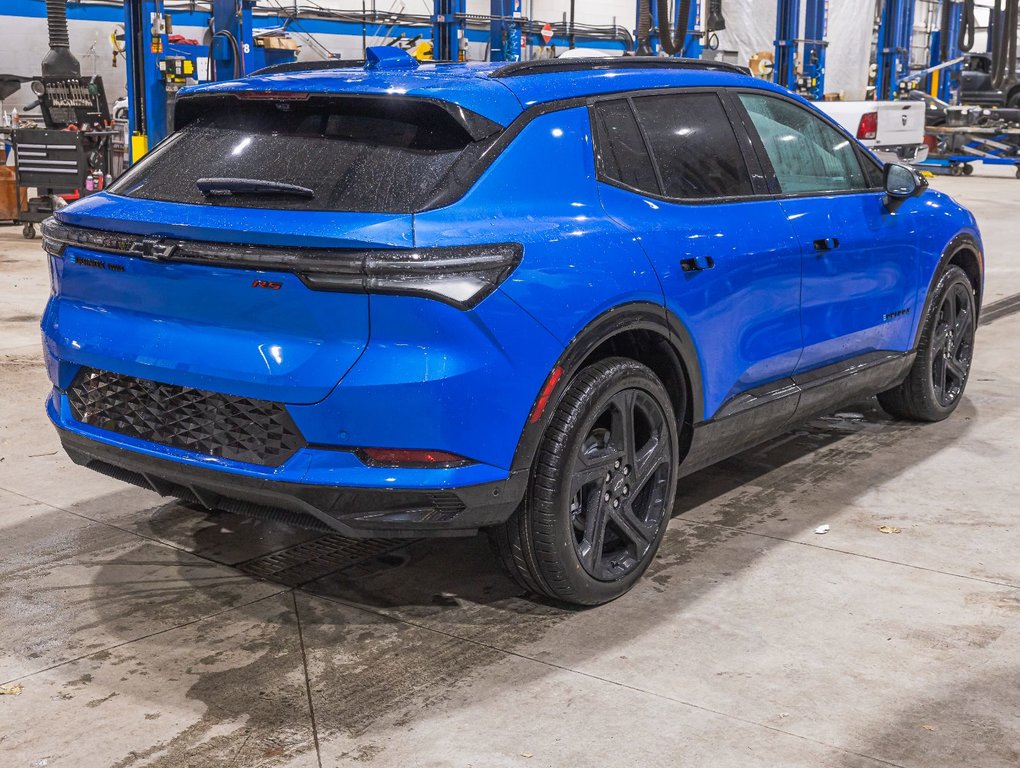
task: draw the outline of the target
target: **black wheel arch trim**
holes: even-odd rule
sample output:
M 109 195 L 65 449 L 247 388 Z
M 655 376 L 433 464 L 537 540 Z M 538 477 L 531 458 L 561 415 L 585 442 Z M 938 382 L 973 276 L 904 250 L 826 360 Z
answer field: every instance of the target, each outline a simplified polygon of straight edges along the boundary
M 557 368 L 562 368 L 564 372 L 555 386 L 539 419 L 532 424 L 530 417 L 521 434 L 511 468 L 512 475 L 529 472 L 540 441 L 568 385 L 589 355 L 604 343 L 625 332 L 641 330 L 658 334 L 676 357 L 676 361 L 682 368 L 688 384 L 688 412 L 694 425 L 704 420 L 701 365 L 692 338 L 681 320 L 663 306 L 649 302 L 633 302 L 612 307 L 588 323 L 568 344 L 549 374 Z M 533 399 L 536 405 L 541 396 L 540 390 Z
M 962 251 L 969 251 L 973 253 L 978 263 L 979 280 L 975 290 L 975 305 L 976 311 L 975 324 L 980 318 L 983 291 L 984 273 L 984 254 L 980 244 L 976 237 L 965 231 L 956 235 L 945 248 L 941 257 L 929 280 L 922 313 L 920 313 L 912 349 L 916 350 L 919 345 L 931 311 L 933 307 L 939 282 L 952 260 Z

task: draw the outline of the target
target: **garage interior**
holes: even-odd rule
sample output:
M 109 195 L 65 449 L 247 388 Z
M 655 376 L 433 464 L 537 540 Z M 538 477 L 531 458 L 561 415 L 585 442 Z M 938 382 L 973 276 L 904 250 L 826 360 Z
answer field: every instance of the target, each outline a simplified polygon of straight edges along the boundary
M 203 509 L 88 471 L 68 460 L 42 406 L 51 386 L 41 357 L 39 323 L 50 292 L 48 263 L 36 231 L 53 210 L 102 188 L 167 135 L 174 95 L 183 85 L 283 62 L 364 58 L 367 46 L 394 45 L 419 58 L 474 61 L 622 55 L 648 44 L 653 55 L 666 55 L 657 27 L 643 36 L 630 0 L 408 0 L 404 2 L 228 3 L 246 12 L 219 18 L 215 1 L 0 0 L 0 87 L 5 165 L 0 165 L 0 580 L 0 766 L 45 766 L 596 766 L 1003 768 L 1020 765 L 1020 529 L 1015 518 L 1020 425 L 1020 266 L 1011 261 L 1020 213 L 1020 125 L 1015 0 L 733 0 L 693 2 L 678 55 L 735 63 L 819 102 L 857 138 L 878 141 L 862 121 L 882 103 L 923 105 L 914 165 L 976 216 L 984 240 L 986 279 L 973 374 L 954 418 L 930 426 L 897 421 L 870 399 L 815 420 L 681 481 L 668 530 L 651 568 L 628 595 L 598 608 L 579 611 L 526 594 L 497 567 L 487 537 L 360 540 L 277 521 Z M 17 130 L 63 131 L 79 146 L 74 190 L 17 167 Z M 54 50 L 73 54 L 91 104 L 104 103 L 91 125 L 61 125 L 43 62 Z M 533 168 L 535 184 L 556 183 Z

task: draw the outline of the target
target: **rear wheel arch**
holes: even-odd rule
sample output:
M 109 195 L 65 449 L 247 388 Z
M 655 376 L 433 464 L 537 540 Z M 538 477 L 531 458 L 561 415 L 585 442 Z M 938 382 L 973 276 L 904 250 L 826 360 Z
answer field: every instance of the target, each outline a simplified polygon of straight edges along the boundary
M 558 368 L 561 372 L 537 422 L 530 416 L 519 441 L 512 468 L 514 473 L 530 470 L 539 443 L 548 423 L 569 383 L 579 371 L 598 361 L 614 357 L 626 357 L 644 364 L 660 378 L 669 393 L 679 421 L 680 455 L 684 456 L 689 446 L 694 424 L 703 419 L 702 372 L 692 339 L 681 321 L 660 305 L 642 302 L 636 302 L 613 308 L 594 319 L 573 338 L 550 373 L 551 378 Z M 544 393 L 540 391 L 536 397 L 536 406 Z M 543 382 L 543 391 L 550 378 Z

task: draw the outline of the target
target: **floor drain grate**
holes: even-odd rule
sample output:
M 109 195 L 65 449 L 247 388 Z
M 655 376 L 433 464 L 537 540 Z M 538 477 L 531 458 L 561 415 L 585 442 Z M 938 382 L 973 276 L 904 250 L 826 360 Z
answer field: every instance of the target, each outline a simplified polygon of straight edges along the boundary
M 409 545 L 413 541 L 405 539 L 374 539 L 356 540 L 337 535 L 328 535 L 302 543 L 280 551 L 242 563 L 238 568 L 249 575 L 289 586 L 298 586 L 339 571 L 344 571 Z

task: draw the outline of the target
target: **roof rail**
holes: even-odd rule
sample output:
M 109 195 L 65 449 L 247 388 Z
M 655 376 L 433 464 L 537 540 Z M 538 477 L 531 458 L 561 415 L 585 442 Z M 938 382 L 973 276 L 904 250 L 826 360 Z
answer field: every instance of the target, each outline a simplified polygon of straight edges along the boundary
M 365 59 L 327 59 L 318 61 L 290 62 L 267 66 L 249 74 L 260 75 L 293 72 L 345 68 L 360 68 L 365 66 Z
M 544 59 L 512 63 L 499 68 L 489 73 L 492 78 L 502 78 L 564 72 L 617 70 L 624 69 L 676 69 L 720 71 L 748 75 L 752 74 L 748 68 L 723 62 L 684 58 L 672 58 L 649 56 L 621 56 L 612 58 L 602 57 L 559 59 Z

